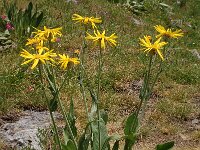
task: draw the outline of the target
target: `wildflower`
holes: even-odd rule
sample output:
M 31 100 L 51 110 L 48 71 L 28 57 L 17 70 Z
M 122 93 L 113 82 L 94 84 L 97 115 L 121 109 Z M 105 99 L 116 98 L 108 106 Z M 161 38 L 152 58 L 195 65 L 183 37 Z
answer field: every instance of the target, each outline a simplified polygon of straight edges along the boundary
M 80 63 L 79 59 L 77 58 L 70 58 L 70 62 L 74 63 L 75 65 Z
M 80 63 L 78 59 L 79 58 L 70 58 L 67 54 L 67 57 L 64 53 L 63 55 L 58 54 L 60 58 L 59 62 L 57 63 L 61 64 L 61 68 L 63 68 L 65 70 L 67 67 L 70 61 L 71 62 L 75 64 L 79 64 Z
M 85 38 L 88 40 L 94 40 L 92 41 L 96 44 L 97 42 L 101 42 L 100 43 L 101 48 L 105 49 L 105 42 L 107 41 L 110 45 L 111 46 L 116 46 L 116 42 L 117 43 L 115 39 L 118 37 L 115 35 L 115 33 L 110 36 L 105 36 L 105 29 L 101 34 L 97 29 L 97 32 L 94 31 L 94 35 L 96 36 L 93 36 L 88 33 L 86 34 L 89 35 Z
M 4 20 L 6 19 L 6 15 L 2 15 L 1 17 L 3 21 Z
M 37 37 L 41 38 L 42 37 L 47 39 L 51 38 L 51 42 L 56 42 L 57 36 L 62 36 L 62 34 L 60 30 L 63 28 L 58 28 L 50 29 L 45 26 L 44 25 L 44 30 L 40 30 L 36 29 L 38 31 L 36 32 L 32 32 L 36 34 L 35 37 L 36 38 Z
M 6 29 L 9 30 L 13 30 L 15 28 L 11 25 L 12 24 L 8 22 L 6 25 Z
M 77 24 L 79 22 L 85 25 L 91 24 L 92 26 L 92 28 L 97 28 L 95 24 L 100 23 L 102 22 L 101 18 L 87 17 L 83 17 L 77 14 L 73 14 L 72 19 L 72 20 L 76 21 Z
M 42 50 L 40 50 L 38 54 L 32 54 L 27 51 L 24 49 L 23 50 L 20 55 L 20 56 L 25 58 L 25 60 L 27 61 L 24 62 L 20 65 L 24 65 L 30 63 L 32 61 L 33 61 L 33 65 L 32 65 L 31 69 L 34 69 L 37 65 L 39 62 L 39 61 L 44 64 L 47 62 L 45 61 L 55 62 L 53 59 L 53 57 L 56 57 L 57 56 L 56 53 L 52 53 L 53 50 L 49 51 L 45 53 L 44 54 Z M 28 59 L 30 60 L 27 60 L 26 59 Z
M 163 56 L 160 50 L 163 46 L 167 44 L 166 42 L 160 42 L 161 38 L 161 37 L 154 42 L 155 43 L 151 43 L 149 36 L 144 36 L 144 39 L 140 39 L 142 38 L 138 39 L 140 40 L 140 45 L 146 47 L 142 49 L 144 49 L 144 52 L 150 53 L 149 52 L 152 54 L 158 53 L 158 54 L 162 60 L 164 60 Z
M 159 32 L 159 34 L 155 37 L 158 38 L 162 36 L 165 36 L 171 38 L 176 38 L 184 36 L 183 35 L 183 33 L 181 29 L 180 30 L 172 31 L 171 29 L 167 29 L 167 31 L 163 26 L 159 25 L 155 25 L 157 26 L 154 26 L 155 30 Z
M 56 42 L 58 43 L 62 40 L 60 38 L 56 38 Z
M 39 46 L 43 46 L 44 42 L 46 39 L 47 38 L 41 37 L 36 37 L 34 38 L 28 38 L 27 41 L 26 46 L 29 45 L 34 45 L 35 44 Z
M 78 55 L 80 55 L 80 50 L 76 49 L 75 51 L 74 49 L 74 53 Z

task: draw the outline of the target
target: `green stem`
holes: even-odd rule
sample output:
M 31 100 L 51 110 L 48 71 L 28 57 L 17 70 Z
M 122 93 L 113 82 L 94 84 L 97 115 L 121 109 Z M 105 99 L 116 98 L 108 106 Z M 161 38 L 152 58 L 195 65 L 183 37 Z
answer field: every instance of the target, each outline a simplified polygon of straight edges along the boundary
M 45 73 L 46 77 L 48 80 L 49 82 L 50 80 L 49 86 L 50 84 L 51 88 L 55 90 L 54 92 L 55 94 L 53 95 L 55 99 L 57 98 L 59 105 L 61 109 L 61 111 L 64 117 L 66 125 L 68 129 L 70 135 L 74 144 L 76 146 L 76 150 L 77 148 L 78 150 L 77 143 L 74 136 L 72 131 L 70 127 L 69 121 L 68 121 L 66 113 L 63 107 L 62 103 L 60 99 L 59 92 L 61 88 L 57 88 L 57 85 L 56 84 L 54 75 L 53 74 L 53 79 L 54 81 L 52 85 L 52 83 L 47 74 L 48 73 Z
M 143 102 L 144 100 L 144 104 L 143 105 L 141 118 L 145 117 L 144 116 L 144 112 L 147 104 L 148 99 L 148 95 L 150 91 L 149 85 L 150 83 L 150 76 L 152 64 L 153 55 L 150 55 L 149 65 L 148 66 L 147 77 L 145 78 L 144 85 L 144 92 L 145 90 L 144 96 L 142 100 Z
M 143 90 L 141 92 L 145 91 L 144 92 L 144 93 L 142 97 L 139 99 L 141 99 L 138 107 L 135 114 L 136 114 L 136 116 L 133 122 L 134 122 L 133 124 L 133 128 L 135 128 L 137 124 L 136 121 L 137 118 L 138 120 L 139 113 L 142 107 L 143 102 L 147 100 L 145 100 L 146 94 L 148 90 L 149 85 L 147 84 L 149 84 L 150 74 L 152 63 L 152 55 L 150 55 L 150 59 L 147 72 L 146 73 L 144 80 L 144 83 L 142 88 Z M 142 111 L 142 117 L 144 112 L 144 107 Z
M 70 135 L 75 146 L 77 150 L 78 150 L 78 146 L 76 145 L 78 145 L 76 141 L 70 126 L 66 113 L 63 107 L 62 103 L 60 99 L 59 92 L 57 95 L 58 100 L 62 113 L 64 116 L 64 117 L 66 124 L 67 127 Z
M 83 82 L 84 82 L 85 71 L 84 66 L 84 60 L 85 50 L 87 46 L 86 43 L 85 38 L 87 30 L 87 28 L 85 25 L 85 29 L 83 33 L 84 38 L 83 41 L 83 46 L 81 50 L 80 61 L 80 66 L 81 66 L 79 75 L 80 75 L 79 83 L 80 85 L 80 90 L 82 94 L 83 102 L 84 100 L 84 105 L 88 120 L 90 123 L 91 118 L 90 120 L 89 114 L 87 102 L 86 97 L 85 91 L 85 87 Z
M 53 114 L 50 108 L 49 102 L 47 96 L 45 92 L 45 88 L 43 84 L 42 72 L 41 65 L 40 63 L 39 65 L 39 71 L 41 83 L 44 96 L 45 96 L 45 99 L 49 110 L 51 119 L 53 124 L 53 128 L 56 135 L 56 139 L 58 143 L 59 147 L 60 150 L 62 149 L 61 143 L 59 138 L 57 129 L 53 115 Z
M 99 106 L 100 100 L 100 88 L 101 76 L 102 64 L 101 66 L 102 62 L 102 59 L 101 61 L 102 57 L 102 50 L 100 46 L 99 56 L 98 67 L 98 79 L 97 94 L 97 110 L 98 120 L 98 124 L 99 138 L 99 150 L 101 149 L 101 134 L 100 130 L 101 132 L 100 127 L 100 119 L 101 119 Z
M 160 62 L 158 71 L 154 79 L 154 81 L 153 81 L 148 94 L 147 96 L 147 100 L 149 100 L 151 95 L 156 82 L 158 78 L 162 71 L 163 63 L 162 59 Z

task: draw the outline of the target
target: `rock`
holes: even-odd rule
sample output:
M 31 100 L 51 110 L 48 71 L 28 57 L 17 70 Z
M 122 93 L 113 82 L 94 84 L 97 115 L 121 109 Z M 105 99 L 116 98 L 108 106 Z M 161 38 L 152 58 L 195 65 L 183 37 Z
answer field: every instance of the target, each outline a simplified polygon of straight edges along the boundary
M 180 133 L 179 136 L 185 141 L 189 139 L 190 138 L 186 135 Z
M 198 124 L 200 121 L 198 119 L 194 119 L 193 121 L 192 119 L 192 124 Z
M 30 148 L 37 150 L 41 150 L 41 149 L 39 145 L 39 140 L 37 136 L 38 130 L 39 129 L 46 129 L 50 126 L 51 122 L 50 116 L 48 111 L 41 112 L 29 111 L 24 111 L 24 116 L 21 116 L 18 121 L 10 123 L 6 123 L 1 126 L 0 129 L 0 138 L 6 142 L 9 146 L 18 150 L 22 149 L 23 147 L 30 146 Z M 60 118 L 61 115 L 57 113 L 54 113 L 54 115 L 56 119 L 60 119 L 61 117 Z
M 143 22 L 134 18 L 133 19 L 133 23 L 138 26 L 144 25 L 143 24 Z
M 67 4 L 69 2 L 74 2 L 76 4 L 79 2 L 76 0 L 66 0 Z
M 199 59 L 200 59 L 200 55 L 198 51 L 195 49 L 194 49 L 190 52 L 192 52 L 194 56 L 195 56 Z

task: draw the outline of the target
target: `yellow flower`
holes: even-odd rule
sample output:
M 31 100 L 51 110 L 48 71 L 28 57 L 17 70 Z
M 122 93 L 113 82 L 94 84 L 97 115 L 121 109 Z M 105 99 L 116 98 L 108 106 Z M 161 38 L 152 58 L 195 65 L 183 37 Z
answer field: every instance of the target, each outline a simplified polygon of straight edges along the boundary
M 80 55 L 80 50 L 76 49 L 75 51 L 74 49 L 74 53 L 78 55 Z
M 56 53 L 52 53 L 53 50 L 50 51 L 43 54 L 41 53 L 44 51 L 39 51 L 39 53 L 37 54 L 32 54 L 27 51 L 24 49 L 23 50 L 20 55 L 20 56 L 25 58 L 25 60 L 27 61 L 24 62 L 20 65 L 24 65 L 30 63 L 32 61 L 33 61 L 33 65 L 32 65 L 31 69 L 34 69 L 37 65 L 39 62 L 39 61 L 43 63 L 44 65 L 46 62 L 47 61 L 55 62 L 52 58 L 52 57 L 56 57 L 57 56 Z M 28 59 L 30 60 L 27 60 L 26 59 Z
M 35 45 L 43 46 L 44 42 L 46 39 L 47 38 L 41 37 L 37 37 L 35 38 L 28 38 L 27 40 L 26 47 L 28 45 L 32 45 L 37 44 Z
M 102 22 L 101 18 L 87 17 L 83 17 L 77 14 L 73 14 L 72 19 L 72 20 L 76 21 L 77 24 L 79 22 L 85 25 L 91 24 L 92 26 L 92 28 L 97 28 L 95 24 L 100 23 Z
M 171 38 L 176 38 L 184 36 L 183 35 L 183 33 L 181 29 L 180 30 L 172 31 L 171 29 L 167 29 L 167 31 L 163 26 L 159 25 L 155 25 L 157 26 L 154 26 L 155 30 L 159 32 L 159 34 L 155 37 L 158 38 L 162 36 L 170 37 Z
M 71 62 L 75 64 L 79 64 L 80 63 L 78 59 L 79 58 L 70 58 L 67 54 L 67 57 L 64 53 L 63 55 L 58 54 L 60 58 L 58 63 L 61 64 L 61 68 L 63 68 L 65 70 L 67 67 L 70 61 Z
M 80 63 L 79 59 L 77 58 L 70 58 L 70 61 L 74 63 L 75 65 Z
M 52 42 L 55 42 L 56 41 L 56 37 L 58 36 L 62 36 L 62 34 L 60 30 L 63 28 L 56 28 L 52 29 L 48 28 L 45 26 L 44 25 L 44 30 L 40 30 L 36 29 L 38 31 L 36 32 L 32 32 L 36 34 L 35 37 L 35 38 L 39 37 L 37 38 L 44 38 L 48 39 L 50 37 Z
M 153 54 L 158 53 L 158 54 L 162 60 L 164 60 L 163 56 L 160 50 L 163 46 L 167 44 L 166 42 L 160 42 L 161 38 L 161 37 L 158 39 L 153 43 L 151 43 L 149 36 L 144 36 L 144 39 L 140 39 L 142 38 L 138 39 L 140 40 L 140 45 L 146 47 L 142 49 L 145 50 L 143 51 L 149 53 L 149 52 Z
M 86 34 L 89 35 L 85 38 L 88 40 L 93 40 L 93 41 L 96 45 L 99 41 L 100 43 L 101 48 L 105 49 L 105 42 L 107 41 L 110 45 L 111 46 L 116 46 L 117 43 L 115 39 L 118 37 L 115 35 L 115 33 L 110 36 L 105 36 L 105 29 L 102 33 L 102 35 L 97 29 L 97 32 L 94 31 L 94 35 L 96 36 L 93 36 L 88 33 Z
M 49 51 L 49 48 L 42 46 L 38 45 L 37 47 L 36 45 L 36 50 L 40 53 L 47 51 Z

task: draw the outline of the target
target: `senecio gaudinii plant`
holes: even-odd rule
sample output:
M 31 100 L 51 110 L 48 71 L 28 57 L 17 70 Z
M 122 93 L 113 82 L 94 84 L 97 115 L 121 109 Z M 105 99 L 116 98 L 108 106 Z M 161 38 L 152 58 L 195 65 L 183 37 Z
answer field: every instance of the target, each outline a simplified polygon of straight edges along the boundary
M 103 32 L 99 31 L 96 25 L 102 22 L 101 18 L 88 17 L 84 17 L 77 14 L 73 14 L 72 19 L 83 26 L 83 45 L 80 51 L 76 50 L 77 57 L 71 57 L 65 54 L 56 54 L 52 48 L 52 44 L 57 41 L 56 39 L 62 36 L 61 29 L 63 28 L 47 28 L 45 25 L 43 30 L 36 29 L 38 30 L 34 33 L 33 31 L 34 37 L 28 40 L 26 44 L 31 52 L 31 53 L 24 49 L 21 53 L 21 57 L 25 58 L 25 61 L 21 64 L 24 65 L 33 62 L 31 69 L 38 69 L 44 94 L 53 124 L 53 131 L 55 138 L 55 143 L 56 149 L 65 150 L 107 150 L 111 149 L 110 140 L 114 141 L 112 149 L 117 150 L 122 147 L 126 150 L 131 150 L 133 147 L 137 139 L 139 123 L 144 116 L 140 112 L 140 111 L 144 112 L 147 101 L 150 99 L 154 85 L 163 69 L 166 55 L 168 50 L 165 46 L 167 45 L 170 38 L 177 38 L 183 36 L 183 34 L 181 30 L 172 31 L 171 29 L 166 29 L 160 25 L 155 26 L 155 30 L 159 32 L 154 43 L 153 40 L 155 39 L 150 36 L 144 36 L 144 39 L 140 38 L 140 44 L 147 55 L 149 60 L 149 64 L 146 68 L 142 87 L 140 91 L 140 103 L 136 111 L 129 115 L 125 123 L 124 132 L 124 136 L 115 135 L 109 136 L 107 132 L 106 125 L 108 117 L 105 111 L 100 109 L 99 105 L 101 99 L 101 95 L 100 91 L 101 83 L 102 65 L 103 67 L 102 59 L 104 52 L 108 45 L 113 46 L 117 45 L 116 41 L 117 37 L 114 33 L 107 37 L 105 29 Z M 87 124 L 85 129 L 81 136 L 78 139 L 75 121 L 73 99 L 71 99 L 69 112 L 67 113 L 60 98 L 60 91 L 64 86 L 67 79 L 69 81 L 70 71 L 74 67 L 69 67 L 69 64 L 79 65 L 78 78 L 87 119 Z M 98 52 L 97 87 L 92 89 L 92 87 L 86 73 L 85 68 L 84 56 L 87 51 L 87 41 L 91 41 L 99 48 Z M 63 138 L 60 137 L 55 120 L 52 113 L 57 110 L 57 106 L 59 106 L 65 122 L 66 127 L 63 131 Z M 54 68 L 58 66 L 65 71 L 61 83 L 58 82 Z M 157 150 L 164 150 L 169 149 L 174 146 L 174 141 L 155 146 Z M 152 72 L 152 67 L 156 61 L 157 58 L 161 58 L 159 67 L 156 73 Z M 86 91 L 89 91 L 92 101 L 90 106 L 88 106 Z M 50 99 L 47 95 L 47 88 L 48 86 L 52 96 Z M 89 33 L 92 28 L 93 34 Z

